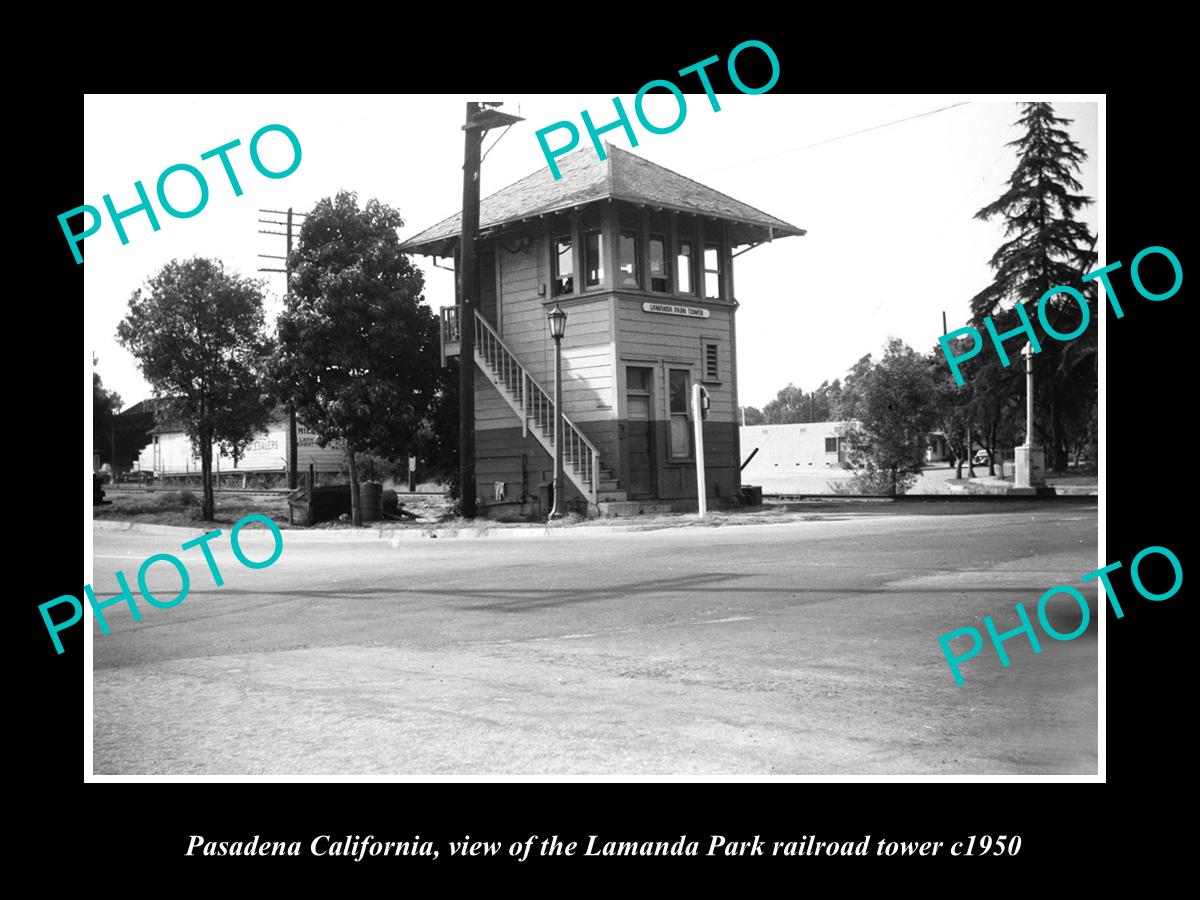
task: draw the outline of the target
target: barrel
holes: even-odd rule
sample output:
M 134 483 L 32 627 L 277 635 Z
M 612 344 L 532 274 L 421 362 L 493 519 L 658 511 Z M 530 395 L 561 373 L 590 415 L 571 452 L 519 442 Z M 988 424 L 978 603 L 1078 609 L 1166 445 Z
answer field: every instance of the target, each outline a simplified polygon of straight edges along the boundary
M 359 484 L 359 498 L 362 522 L 381 520 L 382 516 L 382 484 L 375 482 L 367 482 Z

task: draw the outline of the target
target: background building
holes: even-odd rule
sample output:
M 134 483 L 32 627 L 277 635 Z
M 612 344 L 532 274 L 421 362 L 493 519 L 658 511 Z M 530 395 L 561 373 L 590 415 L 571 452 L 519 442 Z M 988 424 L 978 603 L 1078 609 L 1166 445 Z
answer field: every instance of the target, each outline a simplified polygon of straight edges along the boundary
M 849 479 L 854 473 L 840 465 L 845 459 L 839 429 L 850 423 L 845 421 L 811 423 L 744 426 L 739 431 L 744 458 L 750 459 L 741 474 L 743 483 L 761 486 L 765 494 L 812 493 L 831 493 L 830 482 Z
M 267 429 L 245 448 L 243 457 L 236 462 L 229 457 L 222 457 L 214 444 L 213 474 L 228 482 L 230 476 L 279 473 L 282 487 L 286 485 L 288 450 L 288 423 L 286 410 L 276 410 Z M 144 471 L 152 471 L 156 478 L 176 479 L 181 477 L 200 476 L 201 466 L 199 455 L 193 451 L 190 441 L 180 425 L 167 421 L 159 424 L 150 431 L 148 443 L 141 451 L 135 468 Z M 311 464 L 318 475 L 341 472 L 345 459 L 342 447 L 332 444 L 324 449 L 316 445 L 315 436 L 302 425 L 298 425 L 298 472 L 303 476 Z

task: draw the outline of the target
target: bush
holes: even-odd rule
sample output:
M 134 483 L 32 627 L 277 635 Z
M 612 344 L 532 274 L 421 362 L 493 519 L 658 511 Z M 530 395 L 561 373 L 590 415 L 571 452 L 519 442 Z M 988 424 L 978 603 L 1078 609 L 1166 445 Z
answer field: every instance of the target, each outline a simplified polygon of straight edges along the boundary
M 894 493 L 890 473 L 875 469 L 867 469 L 857 473 L 852 478 L 829 483 L 832 491 L 836 495 L 859 495 L 892 496 L 905 494 L 917 479 L 915 475 L 907 474 L 900 476 L 897 481 Z

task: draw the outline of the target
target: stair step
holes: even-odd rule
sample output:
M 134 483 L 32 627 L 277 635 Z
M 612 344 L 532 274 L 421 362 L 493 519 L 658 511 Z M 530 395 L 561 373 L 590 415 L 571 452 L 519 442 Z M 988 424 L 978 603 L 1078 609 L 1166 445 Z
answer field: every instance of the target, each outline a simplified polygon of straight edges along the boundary
M 602 489 L 598 494 L 597 502 L 625 502 L 628 496 L 627 492 L 618 490 L 610 491 L 606 491 Z

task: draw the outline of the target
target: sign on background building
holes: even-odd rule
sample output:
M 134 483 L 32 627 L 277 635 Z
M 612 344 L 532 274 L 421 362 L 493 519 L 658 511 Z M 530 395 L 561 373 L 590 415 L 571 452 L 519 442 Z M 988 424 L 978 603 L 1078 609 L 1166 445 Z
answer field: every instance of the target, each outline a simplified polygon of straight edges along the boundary
M 288 429 L 286 420 L 272 422 L 266 431 L 247 446 L 241 459 L 236 462 L 230 457 L 221 457 L 215 445 L 213 452 L 213 473 L 243 473 L 286 472 L 288 453 Z M 138 459 L 138 469 L 154 472 L 156 476 L 173 476 L 197 473 L 201 470 L 201 462 L 186 434 L 181 431 L 160 431 L 152 435 L 150 444 L 143 448 Z M 298 470 L 305 473 L 311 464 L 319 474 L 339 472 L 346 456 L 340 446 L 333 444 L 323 449 L 317 445 L 315 434 L 302 426 L 298 426 Z

